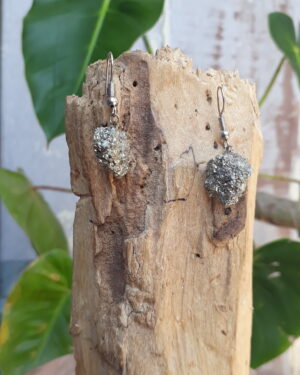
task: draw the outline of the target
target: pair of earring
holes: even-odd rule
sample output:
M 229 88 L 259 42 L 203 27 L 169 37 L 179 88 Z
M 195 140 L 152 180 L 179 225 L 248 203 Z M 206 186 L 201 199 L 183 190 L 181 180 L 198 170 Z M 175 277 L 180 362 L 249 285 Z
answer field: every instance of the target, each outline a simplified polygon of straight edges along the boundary
M 230 206 L 236 204 L 246 190 L 246 183 L 251 174 L 252 168 L 246 159 L 237 153 L 232 152 L 232 148 L 228 142 L 229 136 L 223 116 L 225 108 L 225 99 L 222 86 L 219 86 L 217 90 L 217 102 L 221 132 L 221 137 L 223 141 L 224 152 L 208 162 L 207 166 L 204 186 L 208 192 L 209 196 L 215 197 L 225 206 Z M 117 113 L 117 108 L 118 102 L 115 96 L 115 88 L 113 78 L 113 56 L 110 51 L 107 56 L 106 79 L 106 95 L 107 103 L 111 110 L 111 112 L 108 126 L 101 126 L 96 128 L 94 134 L 94 150 L 99 163 L 116 177 L 121 179 L 128 171 L 131 163 L 130 152 L 130 146 L 125 132 L 119 129 L 119 117 Z

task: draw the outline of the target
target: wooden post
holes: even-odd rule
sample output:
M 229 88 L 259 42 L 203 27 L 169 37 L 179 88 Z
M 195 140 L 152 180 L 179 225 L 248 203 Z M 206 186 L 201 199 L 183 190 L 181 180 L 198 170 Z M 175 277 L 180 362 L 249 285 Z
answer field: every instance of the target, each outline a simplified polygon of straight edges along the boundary
M 257 172 L 262 152 L 262 139 L 259 127 L 259 113 L 253 84 L 240 79 L 237 73 L 221 71 L 194 71 L 190 60 L 178 50 L 163 48 L 153 56 L 140 51 L 123 53 L 115 62 L 116 91 L 119 101 L 120 119 L 129 136 L 135 162 L 130 172 L 122 179 L 116 180 L 98 165 L 93 150 L 92 140 L 94 128 L 108 121 L 109 113 L 105 99 L 105 61 L 96 62 L 89 67 L 82 97 L 71 96 L 67 98 L 66 115 L 66 130 L 69 149 L 73 192 L 80 197 L 77 207 L 74 228 L 74 258 L 72 332 L 77 366 L 76 375 L 217 375 L 244 375 L 249 373 L 249 363 L 252 305 L 251 279 L 252 275 L 252 240 Z M 216 89 L 222 83 L 226 88 L 225 119 L 230 132 L 230 141 L 235 151 L 248 158 L 254 169 L 246 195 L 230 212 L 208 197 L 204 187 L 204 172 L 208 160 L 222 152 L 216 100 Z

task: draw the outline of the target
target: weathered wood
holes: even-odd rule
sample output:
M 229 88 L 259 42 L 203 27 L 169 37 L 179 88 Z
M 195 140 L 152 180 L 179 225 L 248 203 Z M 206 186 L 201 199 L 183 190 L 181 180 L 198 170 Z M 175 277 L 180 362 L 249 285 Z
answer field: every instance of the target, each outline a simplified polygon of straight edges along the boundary
M 82 97 L 68 96 L 66 111 L 66 131 L 69 148 L 73 192 L 79 196 L 74 226 L 74 262 L 72 331 L 77 365 L 76 375 L 114 375 L 119 374 L 142 375 L 200 375 L 241 375 L 248 374 L 252 307 L 251 281 L 252 261 L 252 238 L 257 171 L 262 151 L 262 144 L 258 121 L 258 111 L 254 85 L 240 79 L 237 73 L 211 70 L 206 72 L 192 70 L 192 62 L 178 50 L 163 48 L 154 57 L 140 51 L 123 53 L 115 62 L 117 92 L 121 122 L 128 133 L 135 162 L 130 172 L 122 179 L 116 180 L 99 167 L 93 153 L 92 138 L 94 128 L 108 121 L 109 111 L 105 103 L 105 62 L 97 62 L 89 67 Z M 226 87 L 226 107 L 225 118 L 231 135 L 230 139 L 235 151 L 247 157 L 254 168 L 245 199 L 229 212 L 208 197 L 204 189 L 204 172 L 207 161 L 221 151 L 216 101 L 216 89 L 220 83 Z

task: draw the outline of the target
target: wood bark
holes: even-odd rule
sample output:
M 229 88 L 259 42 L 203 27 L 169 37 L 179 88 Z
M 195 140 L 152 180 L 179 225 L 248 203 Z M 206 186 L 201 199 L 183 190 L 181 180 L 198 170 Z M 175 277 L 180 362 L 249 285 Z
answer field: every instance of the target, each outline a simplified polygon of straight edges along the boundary
M 253 84 L 243 80 L 234 72 L 193 70 L 191 61 L 178 50 L 163 48 L 153 56 L 140 51 L 123 53 L 115 62 L 115 77 L 121 123 L 130 139 L 134 162 L 129 173 L 122 179 L 116 180 L 98 165 L 93 151 L 92 138 L 95 127 L 108 122 L 109 114 L 105 98 L 105 61 L 95 62 L 88 69 L 82 97 L 71 96 L 67 98 L 66 113 L 66 131 L 70 157 L 72 189 L 80 198 L 77 205 L 74 227 L 74 256 L 72 331 L 78 375 L 172 375 L 214 375 L 218 373 L 240 375 L 249 374 L 249 363 L 252 305 L 251 283 L 252 273 L 252 239 L 257 172 L 262 152 L 262 141 L 259 125 L 259 113 Z M 221 83 L 226 89 L 225 119 L 230 132 L 230 141 L 235 151 L 248 158 L 254 169 L 245 197 L 232 210 L 226 210 L 214 200 L 208 197 L 204 188 L 204 172 L 208 160 L 222 152 L 216 100 L 216 89 Z

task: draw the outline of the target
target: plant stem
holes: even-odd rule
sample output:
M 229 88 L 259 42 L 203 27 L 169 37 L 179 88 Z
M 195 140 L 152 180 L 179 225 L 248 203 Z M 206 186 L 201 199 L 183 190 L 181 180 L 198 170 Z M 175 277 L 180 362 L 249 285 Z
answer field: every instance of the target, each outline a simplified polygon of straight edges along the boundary
M 298 180 L 295 178 L 286 177 L 282 176 L 275 176 L 268 174 L 259 174 L 258 177 L 262 178 L 266 178 L 272 180 L 278 181 L 293 182 L 300 185 L 300 180 Z M 295 228 L 297 229 L 298 237 L 300 237 L 300 228 L 296 227 Z M 296 203 L 294 202 L 293 201 L 292 207 L 294 208 Z M 260 216 L 259 215 L 257 212 L 256 218 Z M 300 205 L 300 195 L 298 201 Z M 257 193 L 256 199 L 257 198 L 259 193 Z M 299 190 L 299 195 L 300 193 L 300 188 Z M 280 200 L 277 201 L 280 202 Z M 291 213 L 290 216 L 292 216 Z M 285 224 L 282 225 L 285 226 Z M 258 213 L 258 208 L 257 211 Z M 290 211 L 289 214 L 291 211 L 290 209 Z M 288 211 L 287 209 L 286 211 Z M 285 216 L 287 216 L 286 214 Z M 261 201 L 262 203 L 262 200 Z
M 154 54 L 153 49 L 149 40 L 146 34 L 145 33 L 142 37 L 144 44 L 144 45 L 146 49 L 149 54 Z
M 259 174 L 258 177 L 264 179 L 269 179 L 278 181 L 282 181 L 291 183 L 295 183 L 300 184 L 300 180 L 283 176 L 272 175 L 266 174 Z
M 261 108 L 267 98 L 278 76 L 284 63 L 286 58 L 284 57 L 282 57 L 271 79 L 263 95 L 259 101 L 259 105 Z
M 283 198 L 279 198 L 271 194 L 263 192 L 257 192 L 256 199 L 255 218 L 278 226 L 291 228 L 295 229 L 300 230 L 300 206 L 299 202 Z
M 70 189 L 59 187 L 50 186 L 42 185 L 35 185 L 37 186 L 32 186 L 32 189 L 35 190 L 48 190 L 61 192 L 66 193 L 72 193 L 72 190 Z

